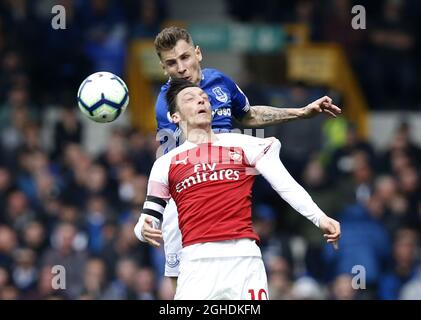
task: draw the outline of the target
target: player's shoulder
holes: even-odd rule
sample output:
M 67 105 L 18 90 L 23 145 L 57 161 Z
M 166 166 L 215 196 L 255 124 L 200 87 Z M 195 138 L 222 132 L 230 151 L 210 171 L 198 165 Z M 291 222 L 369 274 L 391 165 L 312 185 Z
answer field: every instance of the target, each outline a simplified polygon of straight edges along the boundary
M 159 94 L 158 94 L 155 106 L 155 109 L 158 111 L 165 111 L 165 113 L 168 111 L 166 98 L 166 94 L 168 90 L 170 81 L 169 79 L 166 83 L 161 86 Z
M 205 79 L 219 79 L 224 80 L 229 77 L 221 71 L 217 69 L 211 68 L 206 68 L 202 71 Z

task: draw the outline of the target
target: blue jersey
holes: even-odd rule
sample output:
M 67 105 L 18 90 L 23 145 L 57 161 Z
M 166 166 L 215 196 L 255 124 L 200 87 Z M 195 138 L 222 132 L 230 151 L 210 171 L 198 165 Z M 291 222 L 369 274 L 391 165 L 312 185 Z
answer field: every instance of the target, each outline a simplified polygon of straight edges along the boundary
M 237 119 L 241 119 L 249 110 L 250 106 L 247 98 L 233 80 L 221 72 L 215 69 L 202 69 L 202 78 L 199 85 L 201 89 L 207 93 L 212 109 L 212 129 L 216 132 L 229 132 L 232 128 L 232 115 Z M 178 128 L 171 120 L 168 109 L 168 105 L 166 99 L 166 94 L 169 87 L 169 81 L 162 86 L 156 102 L 155 109 L 159 135 L 161 144 L 167 143 L 164 153 L 168 151 L 177 145 L 180 132 Z

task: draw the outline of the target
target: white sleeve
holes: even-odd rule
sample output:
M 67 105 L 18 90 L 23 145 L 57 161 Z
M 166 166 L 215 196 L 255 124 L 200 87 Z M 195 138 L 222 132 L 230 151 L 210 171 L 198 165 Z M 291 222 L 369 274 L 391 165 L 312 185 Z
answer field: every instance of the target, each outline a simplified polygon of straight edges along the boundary
M 306 192 L 302 186 L 298 184 L 295 180 L 289 173 L 279 158 L 279 152 L 282 144 L 276 138 L 271 138 L 271 144 L 264 149 L 259 157 L 255 161 L 254 165 L 258 172 L 262 174 L 265 179 L 269 182 L 274 190 L 290 205 L 297 211 L 308 219 L 319 228 L 319 223 L 320 217 L 325 215 L 321 209 L 315 204 L 310 195 Z
M 149 177 L 147 191 L 147 195 L 150 196 L 161 198 L 166 200 L 170 199 L 169 185 L 168 178 L 170 163 L 170 159 L 164 155 L 156 160 L 153 166 Z
M 134 232 L 139 241 L 146 242 L 141 232 L 147 216 L 152 219 L 152 227 L 158 229 L 161 227 L 161 218 L 168 200 L 170 197 L 168 183 L 168 167 L 164 157 L 161 157 L 155 161 L 150 174 L 148 182 L 147 195 L 138 221 L 134 228 Z

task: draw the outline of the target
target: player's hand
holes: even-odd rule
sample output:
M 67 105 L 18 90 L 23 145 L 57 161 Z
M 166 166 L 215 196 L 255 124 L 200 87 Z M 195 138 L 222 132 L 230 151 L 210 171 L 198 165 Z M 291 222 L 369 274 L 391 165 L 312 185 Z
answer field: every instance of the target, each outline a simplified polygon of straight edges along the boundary
M 324 236 L 327 240 L 328 243 L 332 243 L 332 244 L 335 250 L 339 249 L 338 242 L 339 239 L 341 235 L 340 225 L 339 222 L 325 215 L 320 218 L 319 226 L 322 231 L 324 232 Z
M 155 247 L 160 247 L 160 242 L 158 242 L 162 240 L 162 231 L 153 227 L 153 222 L 151 218 L 152 217 L 146 217 L 143 225 L 141 231 L 142 236 L 143 236 L 147 243 Z
M 315 116 L 321 113 L 325 113 L 333 117 L 336 117 L 341 114 L 342 110 L 337 106 L 332 103 L 332 99 L 328 96 L 324 96 L 324 97 L 318 99 L 307 105 L 307 106 L 302 108 L 303 110 L 303 118 L 310 118 Z

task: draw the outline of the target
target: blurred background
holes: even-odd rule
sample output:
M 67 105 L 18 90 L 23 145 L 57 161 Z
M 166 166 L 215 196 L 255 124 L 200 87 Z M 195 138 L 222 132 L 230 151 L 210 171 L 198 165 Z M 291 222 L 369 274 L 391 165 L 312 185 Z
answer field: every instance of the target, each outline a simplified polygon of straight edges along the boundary
M 281 158 L 288 169 L 326 213 L 342 222 L 342 234 L 339 252 L 326 245 L 319 231 L 280 199 L 263 179 L 257 177 L 254 193 L 254 226 L 262 240 L 261 246 L 268 274 L 271 299 L 421 299 L 420 233 L 421 229 L 421 112 L 420 41 L 421 2 L 414 0 L 351 1 L 347 0 L 291 1 L 263 0 L 219 0 L 207 1 L 185 0 L 0 0 L 0 299 L 172 299 L 171 284 L 163 276 L 164 257 L 162 251 L 139 242 L 132 233 L 145 197 L 147 180 L 157 149 L 154 103 L 160 86 L 166 81 L 153 48 L 153 38 L 164 26 L 177 25 L 188 28 L 204 56 L 202 66 L 220 69 L 238 83 L 253 104 L 265 104 L 283 107 L 300 107 L 327 93 L 343 108 L 343 116 L 334 120 L 323 115 L 310 120 L 301 120 L 266 129 L 265 136 L 276 136 L 282 143 Z M 95 123 L 82 116 L 76 104 L 77 88 L 84 78 L 95 71 L 110 71 L 122 77 L 128 84 L 131 102 L 126 113 L 115 122 L 105 125 Z M 54 264 L 66 267 L 66 290 L 54 290 L 51 285 Z M 66 29 L 53 29 L 51 8 L 58 3 L 66 9 Z M 353 5 L 363 5 L 366 12 L 366 29 L 353 29 Z

